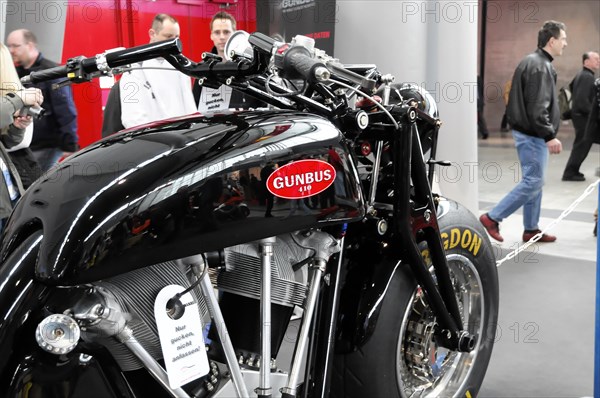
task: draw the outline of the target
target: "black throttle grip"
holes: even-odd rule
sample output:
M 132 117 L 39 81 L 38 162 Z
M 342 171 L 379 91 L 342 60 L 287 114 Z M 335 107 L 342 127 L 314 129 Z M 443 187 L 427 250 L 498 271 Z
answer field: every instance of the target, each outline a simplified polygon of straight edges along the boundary
M 250 35 L 248 40 L 250 44 L 261 51 L 265 53 L 270 54 L 275 42 L 275 40 L 268 36 L 259 32 L 255 32 Z
M 313 58 L 310 53 L 309 50 L 301 46 L 294 46 L 287 50 L 284 56 L 284 68 L 288 77 L 291 78 L 301 77 L 306 80 L 312 83 L 329 79 L 330 75 L 329 71 L 324 63 Z
M 181 55 L 182 45 L 179 38 L 176 38 L 167 40 L 129 48 L 104 53 L 91 58 L 79 57 L 72 58 L 67 61 L 67 65 L 52 68 L 37 72 L 33 72 L 28 76 L 21 79 L 22 84 L 30 84 L 62 78 L 67 78 L 73 82 L 89 81 L 87 74 L 96 72 L 100 70 L 105 71 L 109 69 L 154 58 L 170 55 Z
M 59 66 L 51 68 L 40 71 L 32 71 L 29 75 L 24 77 L 20 79 L 22 84 L 26 85 L 33 84 L 40 82 L 62 78 L 66 78 L 67 74 L 67 66 Z

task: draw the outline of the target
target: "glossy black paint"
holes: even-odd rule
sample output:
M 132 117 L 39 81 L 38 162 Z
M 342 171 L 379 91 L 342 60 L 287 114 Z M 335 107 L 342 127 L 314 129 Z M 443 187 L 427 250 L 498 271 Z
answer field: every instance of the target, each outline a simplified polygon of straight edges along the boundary
M 41 231 L 37 230 L 29 236 L 0 267 L 0 397 L 5 398 L 40 397 L 49 398 L 83 397 L 90 398 L 132 398 L 150 395 L 139 391 L 151 385 L 153 396 L 167 396 L 145 371 L 130 372 L 125 376 L 108 352 L 97 346 L 88 347 L 82 341 L 76 350 L 66 356 L 58 356 L 46 353 L 38 345 L 35 339 L 35 330 L 40 321 L 49 314 L 57 312 L 55 306 L 59 303 L 59 308 L 63 308 L 72 290 L 46 286 L 35 280 L 34 275 L 35 264 L 41 241 Z M 80 354 L 85 353 L 91 355 L 82 360 Z
M 112 359 L 106 356 L 100 361 L 93 356 L 81 362 L 79 353 L 73 353 L 65 358 L 46 354 L 37 349 L 22 358 L 21 362 L 16 366 L 9 384 L 5 385 L 6 390 L 2 396 L 9 398 L 34 397 L 61 398 L 79 397 L 94 398 L 136 398 L 131 390 L 127 381 Z M 105 365 L 112 363 L 112 367 Z
M 45 317 L 44 308 L 50 297 L 52 289 L 34 280 L 34 269 L 42 234 L 38 231 L 28 237 L 23 244 L 0 266 L 0 397 L 14 398 L 30 396 L 57 397 L 83 396 L 90 397 L 129 397 L 127 384 L 122 375 L 112 360 L 103 364 L 114 364 L 105 370 L 93 359 L 84 363 L 78 360 L 80 354 L 74 353 L 67 358 L 47 354 L 40 349 L 35 340 L 35 327 Z
M 400 263 L 400 256 L 392 250 L 390 243 L 396 239 L 390 234 L 382 237 L 376 234 L 374 223 L 356 223 L 348 226 L 345 244 L 344 256 L 347 260 L 346 273 L 342 275 L 339 308 L 337 315 L 337 326 L 335 342 L 335 350 L 338 354 L 351 352 L 366 343 L 376 326 L 382 300 L 389 282 L 393 277 L 397 267 L 407 267 Z
M 359 220 L 364 216 L 364 204 L 355 166 L 340 132 L 328 120 L 312 115 L 283 111 L 267 113 L 251 112 L 205 117 L 197 115 L 154 124 L 106 138 L 65 160 L 32 186 L 18 203 L 7 225 L 2 246 L 3 260 L 35 225 L 43 230 L 39 260 L 36 266 L 36 277 L 45 283 L 69 286 L 117 275 L 145 266 L 301 229 Z M 265 217 L 265 208 L 248 202 L 246 211 L 238 200 L 232 203 L 226 189 L 235 175 L 273 164 L 280 166 L 288 162 L 309 158 L 326 160 L 332 149 L 341 158 L 340 184 L 335 184 L 335 204 L 328 209 L 293 210 L 295 203 L 280 199 L 272 211 L 273 217 Z
M 5 385 L 9 381 L 4 379 L 13 373 L 5 371 L 19 356 L 19 351 L 24 347 L 35 345 L 33 320 L 47 297 L 48 288 L 34 281 L 34 266 L 42 235 L 39 232 L 30 236 L 0 267 L 0 378 L 0 386 Z

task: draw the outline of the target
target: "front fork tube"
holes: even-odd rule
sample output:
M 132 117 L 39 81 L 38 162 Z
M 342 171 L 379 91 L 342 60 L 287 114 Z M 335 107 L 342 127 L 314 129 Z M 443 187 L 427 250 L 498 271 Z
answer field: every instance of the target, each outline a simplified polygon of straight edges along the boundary
M 281 388 L 282 398 L 292 398 L 296 397 L 299 379 L 302 368 L 302 357 L 309 343 L 309 337 L 311 334 L 311 326 L 313 319 L 322 278 L 326 268 L 326 263 L 322 260 L 317 260 L 311 269 L 311 275 L 310 286 L 307 297 L 297 342 L 294 351 L 292 364 L 286 387 Z
M 406 116 L 409 122 L 395 135 L 393 148 L 395 181 L 394 186 L 394 216 L 396 229 L 402 249 L 401 257 L 408 262 L 419 283 L 424 290 L 430 305 L 438 321 L 439 329 L 437 334 L 439 344 L 453 350 L 470 351 L 474 346 L 474 338 L 464 331 L 456 297 L 454 293 L 437 221 L 436 210 L 427 176 L 426 167 L 422 157 L 421 148 L 416 143 L 418 131 L 415 124 L 416 114 L 409 108 Z M 425 263 L 418 246 L 417 235 L 420 241 L 426 240 L 437 280 L 437 286 Z M 413 201 L 411 201 L 411 176 L 414 189 Z

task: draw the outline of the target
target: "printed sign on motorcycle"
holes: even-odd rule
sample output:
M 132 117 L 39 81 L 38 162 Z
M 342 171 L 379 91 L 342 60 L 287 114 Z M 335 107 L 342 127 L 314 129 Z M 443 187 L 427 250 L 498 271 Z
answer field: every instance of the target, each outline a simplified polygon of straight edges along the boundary
M 278 197 L 286 199 L 300 199 L 316 195 L 322 192 L 332 185 L 336 176 L 336 172 L 333 166 L 325 161 L 309 159 L 292 162 L 277 169 L 268 177 L 266 186 L 270 193 Z

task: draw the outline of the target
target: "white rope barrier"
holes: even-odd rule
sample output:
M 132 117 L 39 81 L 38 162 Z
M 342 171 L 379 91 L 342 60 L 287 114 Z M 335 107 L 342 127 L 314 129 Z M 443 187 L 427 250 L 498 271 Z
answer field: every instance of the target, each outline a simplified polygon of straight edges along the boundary
M 539 240 L 543 234 L 553 229 L 555 225 L 556 225 L 567 216 L 588 196 L 589 196 L 600 183 L 600 179 L 599 179 L 589 185 L 579 197 L 564 210 L 558 218 L 554 220 L 542 231 L 533 236 L 532 238 L 523 245 L 518 247 L 507 255 L 502 259 L 496 262 L 497 267 L 499 267 L 505 262 L 514 258 Z

